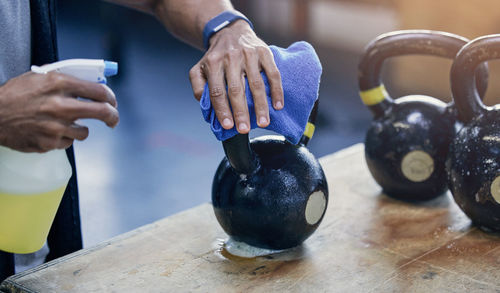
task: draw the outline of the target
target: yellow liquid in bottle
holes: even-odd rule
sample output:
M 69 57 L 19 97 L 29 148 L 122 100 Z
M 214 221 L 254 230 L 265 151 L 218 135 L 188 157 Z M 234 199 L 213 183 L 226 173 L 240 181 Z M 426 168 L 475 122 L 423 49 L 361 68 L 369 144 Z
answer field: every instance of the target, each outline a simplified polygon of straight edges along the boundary
M 44 244 L 66 187 L 65 185 L 53 191 L 44 193 L 24 195 L 17 195 L 0 193 L 0 250 L 15 253 L 31 253 L 40 249 Z

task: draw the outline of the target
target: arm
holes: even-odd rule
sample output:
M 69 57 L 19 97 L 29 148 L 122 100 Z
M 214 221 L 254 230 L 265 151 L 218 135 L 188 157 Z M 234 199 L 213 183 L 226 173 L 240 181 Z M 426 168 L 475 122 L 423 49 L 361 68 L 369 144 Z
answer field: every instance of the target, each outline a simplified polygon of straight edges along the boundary
M 257 123 L 261 127 L 266 127 L 269 123 L 269 113 L 264 84 L 260 74 L 262 70 L 266 73 L 270 84 L 273 107 L 277 110 L 282 109 L 284 105 L 283 93 L 280 74 L 274 62 L 273 56 L 267 45 L 257 36 L 246 22 L 242 20 L 238 20 L 215 34 L 210 40 L 210 47 L 201 60 L 191 69 L 189 75 L 196 100 L 200 99 L 206 83 L 208 82 L 211 101 L 219 121 L 225 129 L 231 129 L 235 122 L 240 133 L 247 133 L 250 129 L 250 123 L 244 88 L 244 77 L 247 77 L 254 99 Z M 153 15 L 160 20 L 168 30 L 180 39 L 198 48 L 203 48 L 202 36 L 203 28 L 208 21 L 223 11 L 234 9 L 229 0 L 107 0 L 111 2 L 128 6 Z M 232 113 L 229 104 L 233 108 Z M 225 89 L 227 84 L 228 93 Z

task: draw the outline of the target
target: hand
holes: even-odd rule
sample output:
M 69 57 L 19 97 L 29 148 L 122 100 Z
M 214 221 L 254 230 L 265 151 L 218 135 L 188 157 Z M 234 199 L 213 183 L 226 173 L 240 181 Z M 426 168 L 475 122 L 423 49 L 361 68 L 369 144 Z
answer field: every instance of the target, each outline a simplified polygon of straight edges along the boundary
M 110 127 L 116 126 L 119 120 L 115 95 L 107 86 L 82 80 L 66 75 L 52 72 L 45 74 L 38 74 L 29 72 L 10 80 L 0 87 L 0 145 L 6 146 L 12 149 L 24 152 L 46 152 L 50 150 L 68 148 L 75 140 L 83 140 L 88 137 L 89 131 L 87 127 L 75 123 L 76 119 L 87 118 L 94 118 L 103 121 Z M 89 99 L 89 101 L 76 100 L 76 96 Z
M 245 86 L 244 77 L 247 77 L 254 100 L 257 124 L 261 127 L 267 127 L 270 122 L 268 104 L 263 80 L 260 74 L 262 69 L 268 78 L 273 106 L 277 111 L 284 107 L 284 99 L 280 73 L 277 68 L 271 51 L 265 43 L 256 36 L 254 32 L 245 20 L 238 20 L 211 37 L 209 49 L 204 56 L 190 71 L 190 78 L 195 98 L 200 101 L 205 85 L 208 81 L 211 102 L 222 128 L 231 129 L 236 122 L 238 133 L 248 133 L 250 129 L 250 124 L 247 101 L 245 95 Z M 233 109 L 232 113 L 228 103 Z M 228 90 L 226 94 L 226 83 Z

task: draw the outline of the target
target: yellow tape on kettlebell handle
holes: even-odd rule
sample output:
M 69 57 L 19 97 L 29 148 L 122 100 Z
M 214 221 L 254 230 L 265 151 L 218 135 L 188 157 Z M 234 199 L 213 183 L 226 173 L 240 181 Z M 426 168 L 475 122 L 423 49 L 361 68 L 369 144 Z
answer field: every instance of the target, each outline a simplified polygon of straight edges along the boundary
M 360 91 L 360 96 L 364 104 L 368 106 L 372 106 L 377 104 L 383 101 L 388 95 L 384 85 L 383 84 L 379 86 L 365 91 Z
M 306 125 L 304 133 L 304 136 L 308 137 L 310 140 L 313 137 L 315 129 L 315 125 L 310 122 L 309 121 Z

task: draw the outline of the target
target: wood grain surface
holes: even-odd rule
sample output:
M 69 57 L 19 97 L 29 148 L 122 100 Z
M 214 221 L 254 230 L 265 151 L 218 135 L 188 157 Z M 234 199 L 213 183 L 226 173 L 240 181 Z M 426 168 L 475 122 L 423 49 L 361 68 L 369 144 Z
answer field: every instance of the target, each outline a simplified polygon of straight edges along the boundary
M 83 250 L 11 277 L 2 284 L 1 289 L 7 292 L 393 292 L 500 292 L 500 237 L 485 233 L 470 225 L 470 221 L 457 207 L 449 195 L 424 203 L 406 203 L 386 197 L 371 177 L 365 164 L 362 144 L 320 159 L 328 179 L 330 191 L 330 203 L 323 222 L 315 233 L 300 247 L 279 254 L 251 259 L 231 257 L 224 252 L 221 245 L 227 237 L 217 223 L 210 204 L 205 204 L 167 218 L 112 239 L 95 247 Z

